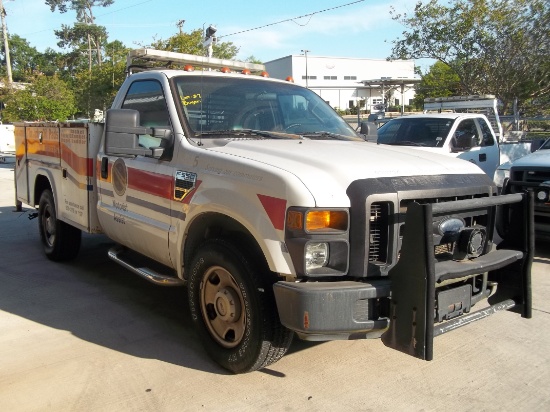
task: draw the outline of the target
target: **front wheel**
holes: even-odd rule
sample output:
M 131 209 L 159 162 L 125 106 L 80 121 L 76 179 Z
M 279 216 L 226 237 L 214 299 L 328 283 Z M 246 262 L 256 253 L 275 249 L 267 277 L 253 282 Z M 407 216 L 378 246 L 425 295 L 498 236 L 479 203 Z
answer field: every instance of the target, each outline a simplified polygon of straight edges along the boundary
M 260 369 L 279 360 L 289 348 L 292 338 L 292 332 L 281 325 L 275 303 L 273 292 L 273 278 L 268 270 L 261 270 L 230 244 L 221 240 L 211 240 L 204 243 L 194 257 L 188 282 L 189 303 L 193 321 L 209 355 L 221 366 L 235 373 L 243 373 Z
M 44 251 L 46 255 L 50 260 L 57 261 L 63 261 L 73 259 L 78 253 L 81 242 L 81 231 L 78 229 L 64 222 L 57 219 L 55 203 L 51 190 L 47 189 L 42 192 L 39 202 L 38 216 L 40 235 Z

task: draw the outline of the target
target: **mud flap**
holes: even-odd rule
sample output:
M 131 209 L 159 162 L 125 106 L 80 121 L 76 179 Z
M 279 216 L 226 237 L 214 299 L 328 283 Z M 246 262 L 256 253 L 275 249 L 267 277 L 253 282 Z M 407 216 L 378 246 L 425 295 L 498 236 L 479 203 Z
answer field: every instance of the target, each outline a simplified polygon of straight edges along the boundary
M 531 317 L 531 284 L 530 273 L 534 250 L 533 229 L 533 193 L 518 194 L 432 204 L 411 203 L 407 210 L 400 260 L 390 271 L 391 290 L 390 327 L 382 336 L 382 341 L 387 346 L 424 360 L 433 360 L 433 343 L 434 337 L 488 316 L 501 310 L 514 310 L 527 318 Z M 514 211 L 514 218 L 509 223 L 510 227 L 505 238 L 493 251 L 486 250 L 483 256 L 463 262 L 436 262 L 434 249 L 433 232 L 434 217 L 466 211 L 487 210 L 489 218 L 487 224 L 489 234 L 493 232 L 495 208 L 502 204 L 509 204 Z M 451 279 L 484 272 L 488 272 L 488 279 L 492 282 L 498 282 L 497 292 L 490 300 L 491 306 L 477 312 L 464 314 L 449 321 L 436 325 L 436 282 L 441 279 Z M 463 289 L 463 301 L 468 302 L 467 291 Z

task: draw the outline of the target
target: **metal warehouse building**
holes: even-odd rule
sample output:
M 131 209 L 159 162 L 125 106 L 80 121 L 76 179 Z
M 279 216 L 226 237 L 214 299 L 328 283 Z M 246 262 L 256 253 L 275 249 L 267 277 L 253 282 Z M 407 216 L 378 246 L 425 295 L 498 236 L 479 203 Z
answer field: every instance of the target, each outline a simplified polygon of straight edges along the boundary
M 413 85 L 420 80 L 414 77 L 414 60 L 400 60 L 390 61 L 378 59 L 313 56 L 307 52 L 301 55 L 291 55 L 264 63 L 271 77 L 282 79 L 292 77 L 295 83 L 308 87 L 317 93 L 334 108 L 343 109 L 359 106 L 363 109 L 374 111 L 375 107 L 383 102 L 383 93 L 390 94 L 389 99 L 385 104 L 393 106 L 408 105 L 414 97 Z

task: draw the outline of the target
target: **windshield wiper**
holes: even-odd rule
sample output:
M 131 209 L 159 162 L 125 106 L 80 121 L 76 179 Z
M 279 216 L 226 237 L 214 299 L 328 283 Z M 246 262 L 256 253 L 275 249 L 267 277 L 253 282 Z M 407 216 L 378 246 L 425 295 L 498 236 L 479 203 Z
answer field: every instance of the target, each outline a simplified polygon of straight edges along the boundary
M 303 133 L 300 135 L 306 138 L 319 138 L 317 139 L 327 138 L 341 140 L 356 140 L 361 141 L 365 140 L 359 137 L 356 138 L 352 136 L 347 136 L 331 132 L 323 131 L 319 131 L 317 132 L 313 132 Z
M 257 130 L 251 129 L 232 129 L 230 130 L 221 130 L 205 131 L 197 134 L 198 137 L 211 136 L 222 136 L 226 135 L 235 136 L 257 136 L 266 138 L 283 139 L 295 139 L 301 137 L 298 135 L 280 132 L 268 131 Z
M 410 141 L 403 141 L 387 143 L 382 142 L 378 141 L 379 144 L 392 145 L 414 146 L 426 147 L 427 145 L 423 143 L 421 143 Z

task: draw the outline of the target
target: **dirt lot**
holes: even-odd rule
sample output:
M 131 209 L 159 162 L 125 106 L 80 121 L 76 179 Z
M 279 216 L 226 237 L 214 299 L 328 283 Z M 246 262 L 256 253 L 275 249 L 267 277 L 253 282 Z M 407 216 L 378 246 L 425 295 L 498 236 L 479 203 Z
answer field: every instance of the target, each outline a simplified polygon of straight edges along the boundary
M 14 213 L 13 165 L 0 165 L 0 411 L 122 411 L 127 410 L 162 411 L 231 410 L 253 411 L 448 410 L 523 411 L 550 410 L 550 243 L 538 243 L 533 274 L 534 319 L 525 320 L 507 311 L 435 339 L 434 362 L 420 361 L 386 348 L 380 340 L 341 341 L 325 343 L 294 342 L 289 354 L 269 369 L 239 376 L 232 375 L 221 369 L 208 358 L 192 329 L 183 288 L 168 289 L 152 285 L 111 262 L 106 255 L 110 240 L 100 236 L 84 236 L 80 257 L 72 263 L 58 264 L 48 261 L 41 252 L 36 220 L 28 220 L 29 211 Z

